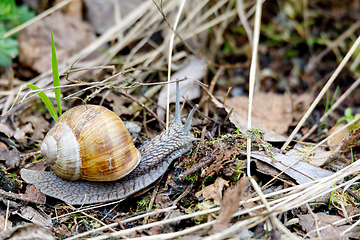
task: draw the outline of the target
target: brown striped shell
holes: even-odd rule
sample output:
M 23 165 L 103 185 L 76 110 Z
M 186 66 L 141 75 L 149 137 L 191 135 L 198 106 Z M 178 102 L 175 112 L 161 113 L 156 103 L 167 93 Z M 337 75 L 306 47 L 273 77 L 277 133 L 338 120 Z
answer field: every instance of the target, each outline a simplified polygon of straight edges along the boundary
M 80 179 L 91 181 L 113 181 L 122 178 L 131 172 L 139 163 L 141 159 L 139 151 L 135 148 L 130 135 L 121 119 L 113 112 L 104 107 L 92 105 L 85 105 L 72 108 L 64 113 L 58 120 L 54 126 L 47 134 L 41 146 L 41 150 L 47 162 L 55 173 L 62 178 L 74 181 Z

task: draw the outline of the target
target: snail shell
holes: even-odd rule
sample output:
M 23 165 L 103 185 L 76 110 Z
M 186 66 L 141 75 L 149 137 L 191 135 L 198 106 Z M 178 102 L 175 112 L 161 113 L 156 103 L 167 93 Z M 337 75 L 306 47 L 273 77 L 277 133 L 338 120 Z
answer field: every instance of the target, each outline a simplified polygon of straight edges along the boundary
M 41 146 L 41 150 L 52 170 L 59 176 L 65 179 L 73 181 L 81 179 L 91 181 L 113 181 L 122 178 L 131 172 L 139 163 L 141 159 L 139 151 L 135 148 L 130 135 L 121 119 L 113 112 L 102 106 L 87 105 L 72 108 L 64 113 L 58 120 L 54 126 L 47 134 Z

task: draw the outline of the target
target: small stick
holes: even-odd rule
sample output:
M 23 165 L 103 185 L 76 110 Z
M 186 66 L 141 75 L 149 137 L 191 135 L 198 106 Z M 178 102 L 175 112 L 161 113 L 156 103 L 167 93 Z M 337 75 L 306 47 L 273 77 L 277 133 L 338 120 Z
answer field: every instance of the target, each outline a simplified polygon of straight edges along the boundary
M 182 180 L 186 178 L 188 176 L 197 171 L 203 167 L 209 164 L 214 161 L 214 159 L 210 157 L 210 158 L 204 161 L 197 164 L 191 168 L 185 171 L 179 176 L 180 180 Z
M 137 99 L 127 93 L 123 91 L 118 89 L 118 92 L 128 98 L 134 101 L 147 110 L 152 116 L 158 120 L 158 122 L 163 126 L 161 127 L 166 127 L 165 121 L 164 123 L 151 109 Z

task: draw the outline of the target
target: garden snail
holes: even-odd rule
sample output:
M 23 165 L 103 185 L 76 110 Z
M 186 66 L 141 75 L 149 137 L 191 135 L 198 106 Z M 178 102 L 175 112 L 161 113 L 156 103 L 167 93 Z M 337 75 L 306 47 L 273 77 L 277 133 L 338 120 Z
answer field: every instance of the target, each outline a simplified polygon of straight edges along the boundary
M 194 140 L 190 132 L 192 118 L 195 108 L 191 111 L 185 124 L 181 124 L 179 96 L 179 88 L 177 83 L 175 120 L 168 129 L 137 150 L 133 144 L 130 136 L 123 123 L 117 115 L 103 107 L 91 105 L 76 107 L 64 113 L 45 137 L 41 149 L 52 170 L 48 172 L 22 169 L 21 176 L 27 183 L 32 183 L 45 194 L 75 205 L 95 203 L 121 199 L 144 192 L 164 174 L 173 160 L 179 157 L 190 149 Z M 83 153 L 82 160 L 85 164 L 81 165 L 75 160 Z M 84 141 L 89 141 L 88 146 L 83 147 Z M 71 129 L 75 129 L 69 135 L 65 133 Z M 93 124 L 91 120 L 100 121 Z M 63 158 L 70 161 L 61 162 Z M 114 147 L 111 143 L 112 141 L 116 143 Z M 114 122 L 105 124 L 109 120 Z M 73 139 L 78 140 L 72 144 Z M 59 146 L 64 143 L 66 147 Z M 67 180 L 59 176 L 69 179 Z

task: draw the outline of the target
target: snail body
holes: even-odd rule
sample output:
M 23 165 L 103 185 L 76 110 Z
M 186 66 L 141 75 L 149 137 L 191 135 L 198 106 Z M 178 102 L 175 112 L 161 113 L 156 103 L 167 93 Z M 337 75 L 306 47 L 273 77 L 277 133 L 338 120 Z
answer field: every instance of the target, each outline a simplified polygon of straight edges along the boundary
M 157 182 L 166 171 L 173 160 L 179 157 L 190 149 L 194 140 L 190 133 L 192 116 L 196 108 L 191 111 L 185 124 L 181 124 L 178 84 L 177 85 L 177 95 L 175 120 L 168 129 L 138 149 L 136 149 L 122 121 L 117 115 L 106 108 L 92 105 L 76 107 L 65 112 L 60 118 L 44 139 L 41 149 L 52 171 L 44 172 L 24 169 L 20 170 L 22 178 L 28 183 L 32 183 L 45 194 L 62 200 L 74 205 L 104 202 L 121 199 L 144 192 L 152 185 Z M 61 147 L 60 143 L 68 143 L 67 147 Z M 76 139 L 77 143 L 70 142 L 70 139 Z M 85 140 L 89 146 L 83 146 Z M 114 123 L 107 123 L 111 118 Z M 55 149 L 50 147 L 56 143 Z M 92 120 L 97 122 L 89 124 Z M 65 150 L 71 150 L 70 154 Z M 60 153 L 63 149 L 65 153 Z

